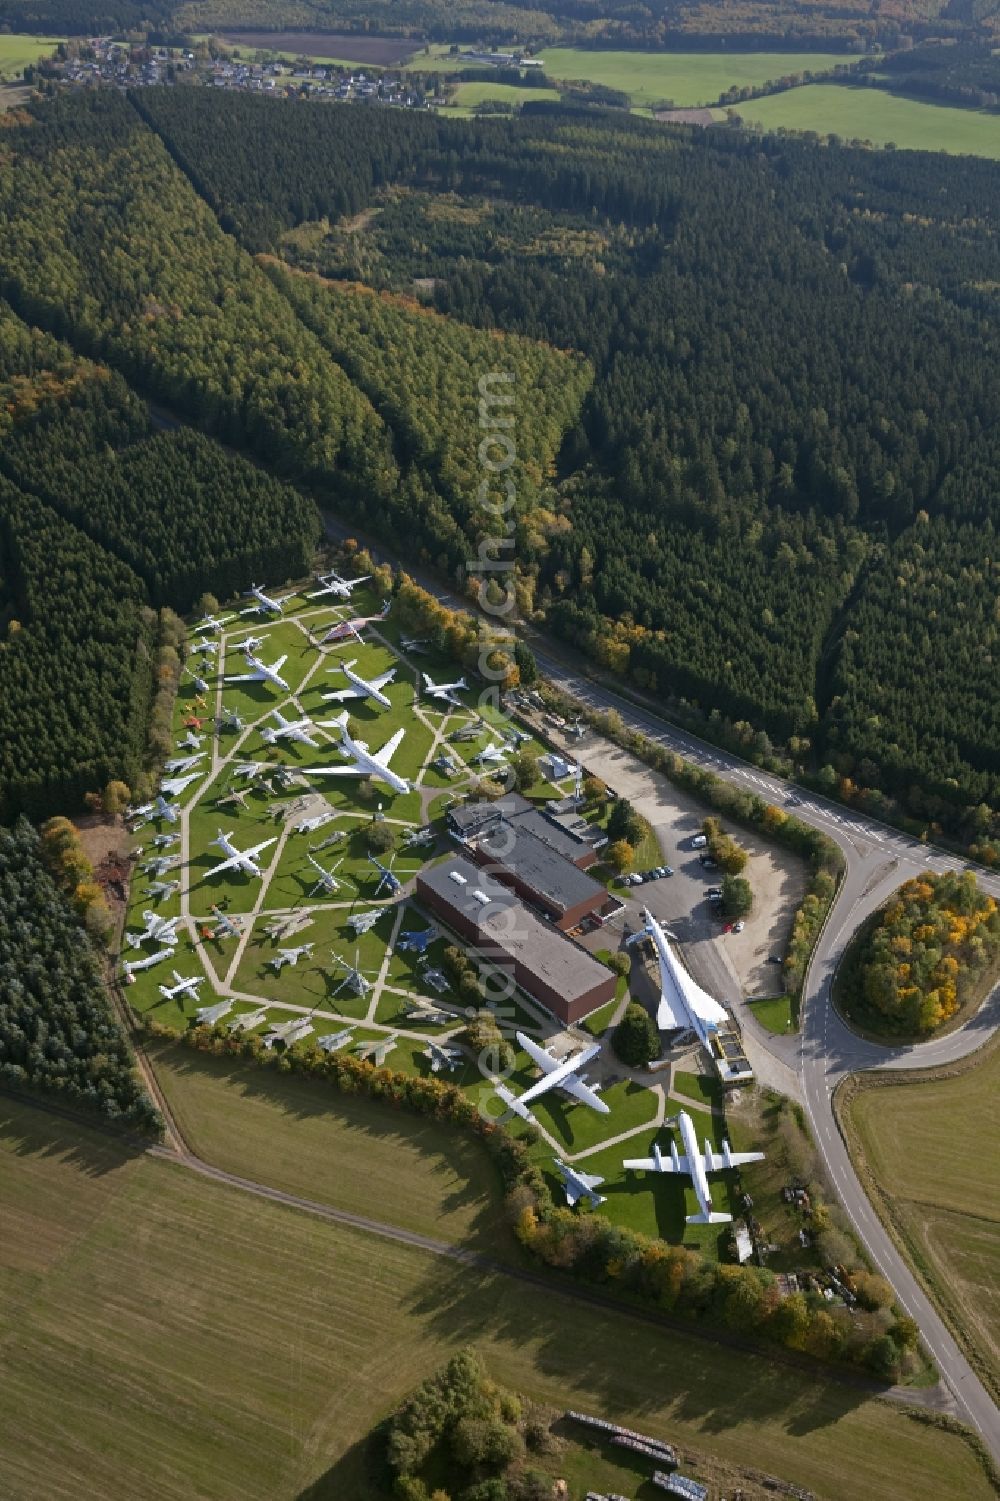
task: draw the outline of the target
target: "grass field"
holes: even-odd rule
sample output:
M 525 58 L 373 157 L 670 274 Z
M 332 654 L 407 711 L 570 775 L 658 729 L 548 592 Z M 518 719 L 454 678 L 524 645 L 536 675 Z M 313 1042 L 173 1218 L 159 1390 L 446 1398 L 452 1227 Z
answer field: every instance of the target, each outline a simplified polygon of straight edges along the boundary
M 726 89 L 735 86 L 758 86 L 768 81 L 807 70 L 821 71 L 856 60 L 842 53 L 674 53 L 550 48 L 539 54 L 548 76 L 559 81 L 587 81 L 629 93 L 633 107 L 648 107 L 670 100 L 676 108 L 713 104 Z
M 532 100 L 545 100 L 556 101 L 560 98 L 558 90 L 548 88 L 481 82 L 462 82 L 455 87 L 454 103 L 461 108 L 472 109 L 485 102 L 509 104 L 517 106 Z
M 296 1501 L 383 1501 L 366 1472 L 361 1441 L 371 1426 L 457 1348 L 472 1343 L 497 1379 L 541 1402 L 600 1412 L 691 1448 L 779 1473 L 831 1501 L 867 1501 L 873 1493 L 929 1501 L 944 1494 L 985 1501 L 991 1490 L 967 1443 L 846 1386 L 825 1381 L 629 1320 L 572 1302 L 560 1293 L 444 1262 L 208 1183 L 168 1163 L 132 1156 L 109 1139 L 2 1100 L 0 1107 L 0 1198 L 5 1208 L 0 1244 L 0 1425 L 18 1441 L 0 1446 L 0 1491 L 7 1501 L 98 1495 L 105 1501 Z
M 9 79 L 19 77 L 23 72 L 24 68 L 51 54 L 64 38 L 58 37 L 38 37 L 22 34 L 0 35 L 0 79 Z
M 778 996 L 755 1002 L 748 1008 L 757 1021 L 770 1032 L 779 1035 L 785 1035 L 793 1030 L 794 1020 L 791 996 Z
M 328 1087 L 257 1066 L 234 1067 L 231 1060 L 215 1060 L 168 1042 L 155 1044 L 150 1050 L 158 1079 L 181 1129 L 198 1155 L 227 1170 L 356 1213 L 370 1215 L 442 1240 L 468 1244 L 499 1258 L 518 1259 L 517 1242 L 504 1221 L 500 1180 L 492 1163 L 477 1142 L 450 1127 L 407 1114 L 397 1122 L 381 1102 L 343 1095 Z
M 1000 1049 L 994 1048 L 984 1059 L 951 1078 L 859 1089 L 844 1111 L 851 1132 L 859 1141 L 868 1168 L 880 1188 L 885 1213 L 902 1236 L 920 1272 L 951 1321 L 960 1330 L 995 1394 L 1000 1394 L 1000 1154 L 994 1149 L 1000 1130 Z
M 814 84 L 736 106 L 743 121 L 770 130 L 781 128 L 839 135 L 845 139 L 867 139 L 880 146 L 893 141 L 899 148 L 941 151 L 952 154 L 969 154 L 1000 159 L 1000 117 L 975 111 L 934 105 L 899 97 L 874 89 L 861 90 L 836 85 Z

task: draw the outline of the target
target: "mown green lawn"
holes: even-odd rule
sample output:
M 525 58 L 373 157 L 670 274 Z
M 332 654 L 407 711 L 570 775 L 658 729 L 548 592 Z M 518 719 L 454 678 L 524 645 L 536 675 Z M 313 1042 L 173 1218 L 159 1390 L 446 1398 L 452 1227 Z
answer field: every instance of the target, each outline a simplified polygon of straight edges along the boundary
M 678 108 L 712 104 L 731 86 L 755 86 L 808 69 L 815 72 L 858 61 L 849 55 L 830 53 L 688 53 L 613 51 L 549 47 L 539 54 L 548 76 L 559 81 L 588 81 L 628 93 L 633 106 L 650 106 L 670 101 Z

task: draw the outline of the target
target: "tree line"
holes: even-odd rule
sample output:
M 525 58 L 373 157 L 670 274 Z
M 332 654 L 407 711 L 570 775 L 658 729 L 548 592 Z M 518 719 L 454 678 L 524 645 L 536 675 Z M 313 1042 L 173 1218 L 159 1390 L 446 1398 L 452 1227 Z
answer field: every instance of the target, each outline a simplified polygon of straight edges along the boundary
M 96 959 L 75 915 L 47 872 L 36 831 L 22 818 L 14 829 L 0 828 L 0 1076 L 9 1085 L 40 1090 L 68 1102 L 97 1112 L 103 1117 L 155 1132 L 161 1127 L 159 1115 L 139 1081 L 128 1044 L 112 1012 Z

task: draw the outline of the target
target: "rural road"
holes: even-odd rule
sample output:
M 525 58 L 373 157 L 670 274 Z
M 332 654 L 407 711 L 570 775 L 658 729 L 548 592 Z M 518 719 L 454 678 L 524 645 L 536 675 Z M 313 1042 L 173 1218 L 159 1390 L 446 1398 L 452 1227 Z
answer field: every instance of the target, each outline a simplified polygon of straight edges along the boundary
M 798 1068 L 811 1127 L 835 1191 L 874 1262 L 893 1287 L 900 1305 L 919 1325 L 923 1339 L 954 1399 L 956 1414 L 978 1432 L 995 1459 L 1000 1463 L 1000 1413 L 871 1205 L 852 1164 L 835 1119 L 832 1095 L 845 1076 L 865 1069 L 931 1067 L 954 1061 L 981 1047 L 1000 1024 L 1000 988 L 996 989 L 972 1019 L 951 1033 L 912 1048 L 888 1049 L 860 1038 L 839 1019 L 831 1003 L 833 975 L 855 929 L 905 880 L 921 871 L 975 868 L 981 887 L 1000 899 L 1000 877 L 866 816 L 858 815 L 812 792 L 801 795 L 789 783 L 658 718 L 654 713 L 568 666 L 552 653 L 552 645 L 532 632 L 530 642 L 540 673 L 554 686 L 593 710 L 616 710 L 632 728 L 730 782 L 781 805 L 796 797 L 795 816 L 833 838 L 845 858 L 845 872 L 841 887 L 813 955 L 803 990 Z M 326 532 L 334 541 L 357 535 L 377 560 L 395 564 L 397 560 L 369 538 L 325 515 Z M 447 605 L 468 610 L 470 602 L 454 597 L 422 569 L 407 568 L 417 582 Z

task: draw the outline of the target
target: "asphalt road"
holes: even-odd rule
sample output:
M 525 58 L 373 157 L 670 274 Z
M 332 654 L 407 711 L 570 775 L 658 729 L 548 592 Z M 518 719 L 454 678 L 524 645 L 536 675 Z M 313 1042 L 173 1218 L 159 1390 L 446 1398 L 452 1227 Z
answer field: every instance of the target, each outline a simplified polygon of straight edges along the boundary
M 832 1008 L 831 987 L 837 965 L 858 925 L 902 882 L 922 870 L 975 868 L 981 887 L 1000 899 L 1000 877 L 868 817 L 855 814 L 813 793 L 802 795 L 788 783 L 658 718 L 655 714 L 563 664 L 543 640 L 532 633 L 531 644 L 540 672 L 554 685 L 593 709 L 616 709 L 632 728 L 731 782 L 785 806 L 795 799 L 795 816 L 832 837 L 843 852 L 846 867 L 841 889 L 816 947 L 804 987 L 798 1068 L 813 1133 L 840 1201 L 876 1265 L 891 1284 L 902 1307 L 918 1322 L 924 1341 L 954 1399 L 956 1415 L 976 1430 L 1000 1463 L 1000 1413 L 875 1212 L 855 1172 L 834 1116 L 832 1097 L 837 1084 L 848 1074 L 875 1067 L 901 1068 L 932 1067 L 966 1056 L 984 1043 L 1000 1023 L 1000 986 L 971 1020 L 954 1032 L 911 1048 L 887 1049 L 862 1039 L 842 1023 Z M 469 609 L 468 601 L 454 598 L 421 569 L 408 569 L 422 586 L 453 607 Z M 328 535 L 337 539 L 358 533 L 326 517 Z M 375 557 L 394 563 L 395 559 L 368 539 Z M 787 1053 L 775 1044 L 776 1055 L 788 1062 Z

